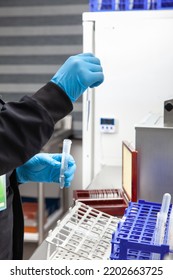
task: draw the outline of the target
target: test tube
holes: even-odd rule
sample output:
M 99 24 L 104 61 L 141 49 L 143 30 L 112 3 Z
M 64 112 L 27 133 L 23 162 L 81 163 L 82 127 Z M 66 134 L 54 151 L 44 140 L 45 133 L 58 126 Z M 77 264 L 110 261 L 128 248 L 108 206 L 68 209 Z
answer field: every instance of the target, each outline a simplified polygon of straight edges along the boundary
M 173 205 L 170 213 L 169 221 L 168 234 L 168 244 L 170 248 L 170 250 L 173 250 Z
M 68 155 L 69 157 L 72 141 L 69 139 L 64 139 L 63 144 L 62 156 L 61 163 L 60 175 L 59 179 L 60 185 L 59 183 L 60 189 L 62 189 L 64 188 L 64 172 L 67 170 L 68 166 Z
M 170 205 L 171 199 L 171 195 L 169 193 L 165 193 L 162 200 L 161 210 L 160 211 L 161 213 L 165 213 L 168 214 L 168 212 Z
M 155 232 L 154 241 L 154 245 L 160 245 L 162 244 L 164 240 L 166 224 L 168 212 L 170 205 L 171 199 L 171 195 L 169 193 L 165 193 L 162 200 L 162 203 L 161 207 L 160 212 L 157 213 L 157 218 Z M 159 254 L 153 252 L 152 259 L 156 260 L 159 259 Z

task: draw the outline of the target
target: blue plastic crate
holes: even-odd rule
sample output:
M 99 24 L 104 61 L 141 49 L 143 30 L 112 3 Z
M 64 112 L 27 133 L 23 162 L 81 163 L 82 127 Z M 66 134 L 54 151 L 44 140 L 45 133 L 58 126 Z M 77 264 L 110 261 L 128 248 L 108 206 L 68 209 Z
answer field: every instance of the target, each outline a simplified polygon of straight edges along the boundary
M 156 5 L 156 9 L 173 9 L 173 0 L 157 0 Z
M 169 222 L 169 216 L 172 204 L 169 211 L 165 234 L 164 241 L 162 245 L 154 245 L 153 242 L 154 236 L 157 217 L 157 214 L 160 210 L 161 204 L 157 203 L 147 202 L 139 199 L 138 203 L 130 202 L 128 207 L 122 220 L 118 225 L 117 230 L 113 233 L 112 237 L 111 246 L 111 252 L 110 259 L 114 260 L 116 259 L 125 260 L 140 259 L 147 260 L 152 259 L 152 253 L 157 253 L 160 255 L 160 259 L 163 259 L 164 255 L 170 252 L 169 247 L 167 244 L 168 226 Z
M 89 3 L 89 7 L 91 12 L 108 11 L 121 11 L 126 10 L 124 11 L 131 10 L 146 10 L 165 9 L 172 9 L 173 7 L 173 0 L 90 0 Z
M 132 10 L 145 10 L 149 8 L 148 5 L 148 0 L 110 0 L 90 0 L 89 7 L 90 5 L 90 10 L 91 12 L 106 11 L 115 11 Z
M 116 9 L 115 4 L 115 0 L 114 1 L 112 0 L 90 0 L 89 3 L 90 10 L 91 12 L 100 11 L 115 11 Z

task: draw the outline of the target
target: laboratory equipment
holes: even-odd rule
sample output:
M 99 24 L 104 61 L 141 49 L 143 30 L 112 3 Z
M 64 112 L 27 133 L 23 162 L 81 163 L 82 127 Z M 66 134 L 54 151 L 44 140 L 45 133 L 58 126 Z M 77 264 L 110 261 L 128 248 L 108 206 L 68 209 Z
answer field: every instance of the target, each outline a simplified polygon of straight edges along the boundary
M 99 211 L 101 211 L 113 216 L 122 216 L 127 206 L 126 196 L 124 196 L 121 189 L 94 189 L 92 190 L 74 190 L 73 192 L 73 196 L 74 202 L 79 201 L 96 209 Z
M 154 242 L 153 240 L 154 245 L 159 245 L 163 244 L 165 235 L 166 224 L 171 200 L 171 196 L 169 193 L 165 193 L 163 197 L 160 211 L 157 213 L 157 217 L 155 230 L 154 235 Z M 155 253 L 152 255 L 152 259 L 159 259 L 159 255 Z
M 165 232 L 163 243 L 159 245 L 155 245 L 153 241 L 156 227 L 157 215 L 161 208 L 161 204 L 153 202 L 142 200 L 137 201 L 139 202 L 130 202 L 128 207 L 122 219 L 119 223 L 117 228 L 112 235 L 110 259 L 115 260 L 119 259 L 124 260 L 148 260 L 152 259 L 153 253 L 159 254 L 159 259 L 163 259 L 166 255 L 172 252 L 168 243 L 168 233 L 169 229 L 168 224 L 170 223 L 166 223 Z M 170 205 L 168 216 L 168 222 L 169 220 L 170 212 L 172 208 L 172 205 Z
M 163 213 L 165 213 L 167 217 L 168 214 L 168 211 L 170 206 L 171 200 L 171 195 L 169 193 L 165 193 L 163 196 L 162 203 L 160 211 L 161 215 Z
M 172 140 L 173 136 L 173 127 L 170 126 L 168 127 L 164 125 L 163 115 L 150 113 L 144 118 L 135 126 L 136 136 L 136 149 L 139 155 L 138 159 L 137 168 L 138 180 L 137 178 L 138 199 L 143 199 L 155 202 L 161 201 L 164 193 L 166 192 L 172 194 L 173 178 L 173 144 Z
M 67 170 L 68 166 L 68 156 L 70 153 L 71 146 L 72 142 L 70 139 L 64 139 L 63 144 L 62 156 L 61 165 L 60 173 L 59 182 L 60 182 L 59 185 L 62 190 L 64 187 L 65 182 L 64 177 L 64 172 Z
M 119 218 L 106 214 L 80 202 L 76 202 L 75 206 L 69 209 L 69 211 L 63 219 L 62 221 L 58 221 L 57 225 L 54 230 L 50 231 L 46 240 L 48 243 L 47 255 L 47 259 L 59 259 L 78 260 L 105 259 L 109 259 L 110 251 L 111 239 L 112 233 L 120 220 Z
M 129 201 L 137 201 L 137 151 L 133 148 L 131 144 L 126 141 L 122 141 L 122 186 L 116 186 L 112 189 L 103 189 L 73 190 L 73 197 L 75 201 L 77 200 L 81 202 L 91 206 L 98 210 L 114 216 L 123 216 L 125 210 L 128 206 Z
M 173 99 L 168 99 L 170 100 L 166 100 L 164 103 L 164 126 L 173 126 Z
M 113 117 L 101 117 L 100 120 L 100 132 L 103 133 L 113 133 L 117 132 L 117 128 L 118 124 L 117 120 Z
M 170 248 L 173 252 L 173 209 L 172 207 L 169 220 L 169 224 L 168 227 L 169 225 L 168 232 L 168 242 L 170 246 Z

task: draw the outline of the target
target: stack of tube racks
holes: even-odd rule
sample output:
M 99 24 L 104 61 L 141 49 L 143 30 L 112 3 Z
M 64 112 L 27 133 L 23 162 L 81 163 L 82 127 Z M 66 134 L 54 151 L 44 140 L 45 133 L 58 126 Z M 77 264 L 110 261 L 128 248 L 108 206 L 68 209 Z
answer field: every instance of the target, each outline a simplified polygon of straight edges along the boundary
M 112 235 L 111 247 L 111 251 L 110 260 L 148 260 L 153 259 L 153 254 L 159 254 L 159 259 L 163 259 L 168 254 L 173 252 L 170 249 L 168 238 L 169 220 L 170 213 L 173 205 L 170 205 L 166 224 L 165 228 L 164 239 L 163 244 L 158 245 L 154 245 L 154 238 L 157 218 L 157 214 L 161 208 L 161 204 L 157 203 L 149 202 L 142 200 L 137 201 L 139 202 L 130 202 L 128 208 L 127 208 L 123 217 L 119 222 L 117 228 Z
M 91 190 L 74 190 L 73 193 L 74 202 L 79 201 L 96 209 L 102 212 L 104 212 L 110 215 L 115 216 L 122 217 L 124 214 L 125 209 L 128 207 L 128 201 L 127 197 L 125 193 L 122 189 L 95 189 Z
M 56 259 L 81 260 L 89 260 L 94 259 L 98 260 L 105 259 L 109 259 L 110 252 L 111 248 L 111 238 L 113 232 L 117 226 L 120 219 L 116 217 L 109 215 L 91 207 L 80 202 L 76 202 L 75 206 L 69 209 L 69 211 L 62 220 L 57 222 L 55 229 L 50 231 L 46 240 L 48 242 L 47 253 L 47 259 L 51 259 L 58 260 Z
M 127 0 L 90 0 L 89 3 L 89 7 L 91 12 L 108 11 L 120 11 L 141 10 L 152 10 L 169 9 L 173 9 L 173 0 Z

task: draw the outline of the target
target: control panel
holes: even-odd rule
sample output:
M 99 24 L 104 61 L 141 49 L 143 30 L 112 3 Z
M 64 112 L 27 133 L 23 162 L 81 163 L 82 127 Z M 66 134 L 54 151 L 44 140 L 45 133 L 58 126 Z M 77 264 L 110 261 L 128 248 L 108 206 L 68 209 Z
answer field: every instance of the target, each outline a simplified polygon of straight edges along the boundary
M 107 117 L 101 117 L 100 120 L 100 129 L 101 133 L 116 133 L 118 128 L 118 122 L 115 118 Z

